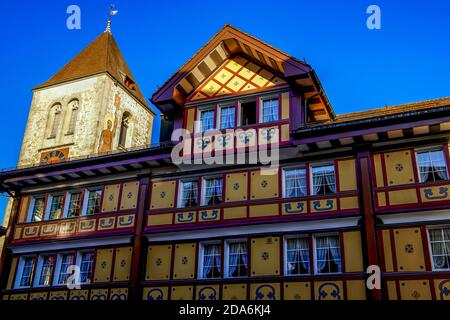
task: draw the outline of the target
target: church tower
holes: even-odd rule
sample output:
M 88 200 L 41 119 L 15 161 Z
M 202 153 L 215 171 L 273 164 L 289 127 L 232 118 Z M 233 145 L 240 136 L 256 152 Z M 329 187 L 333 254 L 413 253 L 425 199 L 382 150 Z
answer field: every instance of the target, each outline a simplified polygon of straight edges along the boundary
M 52 77 L 47 81 L 33 89 L 33 97 L 19 159 L 19 166 L 56 162 L 70 158 L 96 154 L 107 154 L 113 151 L 146 145 L 150 143 L 154 113 L 146 102 L 109 28 L 107 29 Z

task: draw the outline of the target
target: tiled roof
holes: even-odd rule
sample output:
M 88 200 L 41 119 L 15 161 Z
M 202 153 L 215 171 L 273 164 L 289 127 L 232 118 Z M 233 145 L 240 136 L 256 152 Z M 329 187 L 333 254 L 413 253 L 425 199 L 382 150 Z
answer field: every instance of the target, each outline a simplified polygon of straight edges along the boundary
M 132 80 L 135 84 L 134 90 L 124 85 L 126 90 L 143 104 L 148 107 L 148 105 L 133 76 L 114 38 L 111 33 L 105 31 L 92 42 L 53 76 L 48 80 L 34 89 L 38 89 L 98 74 L 103 73 L 107 73 L 117 81 L 124 84 L 125 76 Z

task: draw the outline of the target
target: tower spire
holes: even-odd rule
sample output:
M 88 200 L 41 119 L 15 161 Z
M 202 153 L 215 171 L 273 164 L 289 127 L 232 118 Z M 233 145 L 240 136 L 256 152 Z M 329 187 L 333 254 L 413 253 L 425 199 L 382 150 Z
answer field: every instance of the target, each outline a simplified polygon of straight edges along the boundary
M 115 6 L 114 4 L 110 4 L 109 9 L 109 17 L 107 22 L 107 26 L 106 27 L 105 32 L 111 33 L 111 29 L 112 17 L 113 16 L 118 14 L 118 10 L 115 10 Z

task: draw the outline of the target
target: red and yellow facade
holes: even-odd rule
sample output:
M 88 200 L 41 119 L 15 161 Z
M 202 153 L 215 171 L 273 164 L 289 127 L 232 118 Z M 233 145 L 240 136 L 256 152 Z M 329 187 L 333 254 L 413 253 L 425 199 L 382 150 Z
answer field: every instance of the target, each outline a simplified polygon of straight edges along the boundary
M 226 26 L 153 95 L 152 102 L 163 111 L 176 129 L 189 129 L 190 137 L 182 156 L 193 159 L 221 148 L 234 154 L 242 150 L 247 153 L 275 142 L 280 151 L 280 167 L 267 174 L 260 164 L 249 163 L 243 164 L 177 166 L 172 161 L 171 152 L 176 140 L 155 147 L 4 172 L 0 174 L 1 189 L 14 195 L 11 223 L 8 227 L 6 253 L 1 263 L 1 292 L 3 300 L 267 300 L 355 300 L 378 299 L 401 300 L 450 300 L 450 269 L 437 266 L 429 230 L 448 230 L 450 223 L 449 165 L 450 99 L 442 99 L 339 116 L 335 115 L 315 73 L 310 66 L 230 26 Z M 82 208 L 95 188 L 101 195 L 98 212 L 71 217 L 50 220 L 44 215 L 41 221 L 30 221 L 38 195 L 48 209 L 55 194 L 63 196 L 65 213 L 73 191 L 81 192 Z M 82 284 L 80 289 L 72 290 L 57 282 L 59 257 L 71 251 L 74 258 L 87 251 L 93 254 L 90 282 Z M 196 122 L 206 107 L 213 112 L 214 127 L 219 127 L 219 109 L 224 106 L 235 108 L 233 130 L 243 130 L 236 134 L 221 130 L 213 137 L 196 134 Z M 21 287 L 25 257 L 55 256 L 56 265 L 49 284 L 40 286 L 38 278 Z M 417 155 L 424 150 L 440 151 L 445 162 L 446 177 L 434 181 L 423 181 Z M 320 273 L 320 238 L 333 236 L 333 259 L 339 256 L 339 269 Z M 246 249 L 245 272 L 236 277 L 228 274 L 230 245 L 238 240 Z M 289 239 L 303 238 L 304 272 L 289 272 Z M 305 174 L 305 184 L 300 195 L 287 195 L 286 169 L 301 168 Z M 325 164 L 334 173 L 333 186 L 326 192 L 318 193 L 314 169 Z M 207 204 L 202 201 L 207 176 L 221 180 L 220 203 Z M 213 277 L 204 277 L 205 246 L 209 244 L 216 244 L 217 274 Z M 380 266 L 381 288 L 370 290 L 366 285 L 368 266 Z M 264 121 L 261 104 L 267 96 L 277 101 L 277 113 L 272 121 Z M 242 105 L 249 100 L 255 101 L 255 123 L 242 125 Z M 197 189 L 194 203 L 187 207 L 182 204 L 184 181 L 193 182 Z M 444 249 L 438 252 L 446 259 L 450 258 Z M 34 278 L 40 269 L 37 263 Z

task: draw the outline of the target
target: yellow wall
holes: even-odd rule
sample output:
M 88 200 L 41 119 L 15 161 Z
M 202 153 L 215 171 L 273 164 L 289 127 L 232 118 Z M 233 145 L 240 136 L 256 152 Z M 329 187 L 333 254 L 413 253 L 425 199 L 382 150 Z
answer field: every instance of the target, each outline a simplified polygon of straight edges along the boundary
M 360 272 L 364 271 L 363 264 L 362 246 L 361 239 L 361 235 L 360 231 L 352 231 L 348 232 L 342 232 L 343 237 L 345 258 L 345 266 L 346 272 Z
M 194 278 L 195 274 L 196 256 L 196 243 L 187 243 L 185 244 L 179 244 L 175 245 L 174 267 L 173 276 L 174 279 L 190 279 Z
M 154 209 L 173 208 L 175 204 L 175 196 L 176 182 L 174 179 L 169 181 L 152 182 L 152 187 L 151 200 L 150 209 Z
M 409 184 L 414 182 L 414 171 L 413 167 L 411 151 L 409 150 L 404 150 L 400 151 L 397 151 L 386 153 L 384 155 L 386 170 L 388 186 L 400 185 L 405 184 Z
M 400 229 L 394 229 L 394 239 L 396 251 L 398 271 L 400 272 L 411 271 L 425 271 L 425 262 L 420 228 L 404 228 Z
M 137 201 L 139 189 L 139 182 L 129 182 L 123 184 L 120 209 L 123 210 L 128 210 L 135 209 L 137 205 Z
M 130 268 L 131 268 L 133 248 L 131 247 L 122 247 L 115 249 L 115 257 L 114 270 L 113 281 L 125 281 L 129 280 L 130 276 Z
M 255 170 L 250 173 L 251 177 L 251 200 L 263 199 L 270 198 L 278 197 L 279 193 L 279 189 L 278 170 L 271 172 L 272 174 L 263 175 L 261 170 Z
M 170 278 L 172 250 L 172 245 L 153 245 L 148 248 L 146 271 L 146 280 L 166 280 Z
M 97 250 L 94 278 L 94 282 L 107 282 L 111 280 L 111 276 L 112 262 L 114 250 L 115 249 L 109 248 L 107 249 L 101 249 Z
M 341 192 L 348 191 L 352 191 L 357 189 L 356 184 L 356 175 L 355 160 L 353 159 L 349 159 L 347 160 L 340 160 L 338 161 L 339 183 L 339 189 Z
M 286 300 L 311 300 L 311 283 L 309 282 L 288 282 L 284 284 L 284 294 L 283 299 Z
M 251 246 L 251 276 L 276 275 L 281 275 L 280 264 L 280 237 L 266 237 L 264 238 L 254 238 L 250 240 Z
M 102 212 L 106 212 L 117 211 L 118 205 L 120 186 L 120 184 L 117 184 L 113 185 L 108 185 L 104 187 L 102 205 Z
M 225 179 L 225 202 L 239 201 L 243 201 L 247 200 L 248 184 L 248 172 L 241 172 L 239 173 L 234 173 L 226 174 Z

